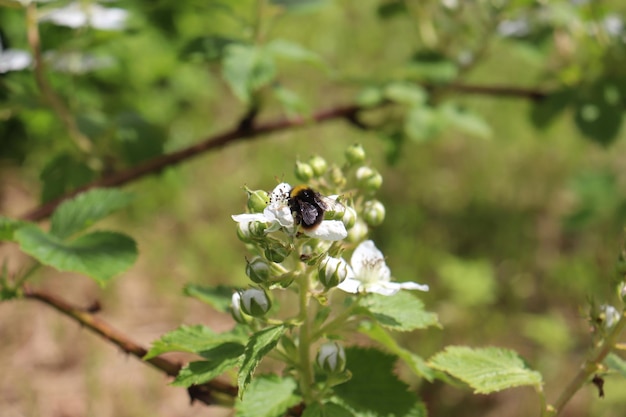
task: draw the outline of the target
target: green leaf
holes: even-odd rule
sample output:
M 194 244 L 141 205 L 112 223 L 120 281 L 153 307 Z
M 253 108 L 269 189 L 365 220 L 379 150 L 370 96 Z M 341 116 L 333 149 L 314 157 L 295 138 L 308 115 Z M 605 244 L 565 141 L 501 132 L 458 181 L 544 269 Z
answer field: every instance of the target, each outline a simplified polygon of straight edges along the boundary
M 35 226 L 25 226 L 16 231 L 14 235 L 22 250 L 36 259 L 43 264 L 53 267 L 61 271 L 68 271 L 82 273 L 93 278 L 102 286 L 114 277 L 129 268 L 135 261 L 138 255 L 135 241 L 126 235 L 110 232 L 96 232 L 84 235 L 71 242 L 65 242 L 55 236 L 46 233 Z
M 416 54 L 403 70 L 405 76 L 409 79 L 422 82 L 444 83 L 454 80 L 458 74 L 458 68 L 453 62 L 443 55 L 435 51 L 421 51 Z
M 194 298 L 209 305 L 219 311 L 228 312 L 231 306 L 231 302 L 234 291 L 234 287 L 224 286 L 220 285 L 216 286 L 204 286 L 193 284 L 187 284 L 183 290 L 183 294 Z
M 252 379 L 252 375 L 262 358 L 270 352 L 276 345 L 286 330 L 285 326 L 281 325 L 279 326 L 271 327 L 258 332 L 252 335 L 245 349 L 243 362 L 239 371 L 238 380 L 239 398 L 243 398 L 244 391 Z
M 248 387 L 245 399 L 237 399 L 235 406 L 236 413 L 238 417 L 277 417 L 287 415 L 287 410 L 291 407 L 301 402 L 301 398 L 296 394 L 297 384 L 293 379 L 288 377 L 284 378 L 277 375 L 263 375 L 254 379 Z
M 201 58 L 202 61 L 209 62 L 215 61 L 221 59 L 227 46 L 238 42 L 237 40 L 219 35 L 210 35 L 206 36 L 202 36 L 191 39 L 183 48 L 181 54 L 184 59 L 194 59 Z
M 41 201 L 43 203 L 50 201 L 66 193 L 90 182 L 95 178 L 95 173 L 84 163 L 67 154 L 62 154 L 56 156 L 45 166 L 40 175 L 40 179 L 43 184 L 42 188 Z
M 368 108 L 371 107 L 375 107 L 384 102 L 385 98 L 383 92 L 381 88 L 377 86 L 368 86 L 359 92 L 356 99 L 356 103 L 360 106 Z
M 140 114 L 132 112 L 124 112 L 117 115 L 115 121 L 116 126 L 115 133 L 115 137 L 120 147 L 121 154 L 126 162 L 131 166 L 163 154 L 164 146 L 167 137 L 164 129 L 144 119 Z
M 229 332 L 221 333 L 217 333 L 205 326 L 201 325 L 187 326 L 184 325 L 162 336 L 159 340 L 155 341 L 150 349 L 143 359 L 146 360 L 168 352 L 174 352 L 172 351 L 195 353 L 204 356 L 214 348 L 227 343 L 233 343 L 243 346 L 246 340 L 246 336 L 236 328 Z
M 380 326 L 374 323 L 365 322 L 360 325 L 358 331 L 366 335 L 371 339 L 378 342 L 406 363 L 407 366 L 417 375 L 424 378 L 430 382 L 432 382 L 434 378 L 434 373 L 427 365 L 423 358 L 399 346 L 396 340 Z
M 14 240 L 14 235 L 15 231 L 21 227 L 32 223 L 27 222 L 2 216 L 0 216 L 0 241 L 10 241 Z
M 323 404 L 317 403 L 312 404 L 307 406 L 303 412 L 302 417 L 354 417 L 357 415 L 355 413 L 347 408 L 332 402 L 328 402 Z
M 269 0 L 273 4 L 284 8 L 290 12 L 309 12 L 317 9 L 323 6 L 328 3 L 328 0 Z
M 401 15 L 405 15 L 409 12 L 406 4 L 404 1 L 392 0 L 382 4 L 378 6 L 377 12 L 378 16 L 382 19 L 387 19 Z
M 622 377 L 626 377 L 626 361 L 614 353 L 610 353 L 604 361 L 604 364 L 610 369 L 619 373 Z
M 302 115 L 308 112 L 309 108 L 308 106 L 300 96 L 291 90 L 284 87 L 280 85 L 275 85 L 272 89 L 274 95 L 289 116 L 293 117 Z
M 480 138 L 487 139 L 492 136 L 492 132 L 491 128 L 487 122 L 479 116 L 466 109 L 448 103 L 443 105 L 438 109 L 444 121 L 453 127 L 464 133 Z
M 424 104 L 427 98 L 427 94 L 425 90 L 417 84 L 405 82 L 393 82 L 385 87 L 384 92 L 384 96 L 389 100 L 396 103 L 405 104 L 411 106 L 419 106 Z
M 178 386 L 187 387 L 207 382 L 215 378 L 239 364 L 244 348 L 242 344 L 229 343 L 225 343 L 202 352 L 202 356 L 209 360 L 205 361 L 194 361 L 183 367 L 171 385 Z
M 425 142 L 434 138 L 442 132 L 445 123 L 439 112 L 428 106 L 415 106 L 409 109 L 405 117 L 404 127 L 404 131 L 409 138 L 417 142 Z
M 503 390 L 509 388 L 528 385 L 538 387 L 543 383 L 541 374 L 528 368 L 522 358 L 515 351 L 493 347 L 474 349 L 463 346 L 449 346 L 444 351 L 437 354 L 430 359 L 429 363 L 431 367 L 445 372 L 470 385 L 476 394 L 486 394 Z
M 334 387 L 335 393 L 339 404 L 352 410 L 358 415 L 385 416 L 395 417 L 406 416 L 426 416 L 418 410 L 423 410 L 423 406 L 415 395 L 409 391 L 409 387 L 398 379 L 393 373 L 394 364 L 397 358 L 374 349 L 353 348 L 346 349 L 347 367 L 352 373 L 352 378 L 345 383 Z
M 575 121 L 577 126 L 584 135 L 595 141 L 605 145 L 612 143 L 616 138 L 621 127 L 622 121 L 623 107 L 621 94 L 618 87 L 610 83 L 600 81 L 595 83 L 580 97 L 576 106 Z
M 398 331 L 408 331 L 430 327 L 439 325 L 436 313 L 424 311 L 424 305 L 419 299 L 412 295 L 407 291 L 401 291 L 392 296 L 385 296 L 377 294 L 370 294 L 360 300 L 360 306 L 366 314 L 370 315 L 374 319 L 381 325 L 390 329 Z
M 56 209 L 52 216 L 51 221 L 50 234 L 63 239 L 83 230 L 115 211 L 127 206 L 131 201 L 133 197 L 129 194 L 116 189 L 95 189 L 80 194 L 72 199 L 64 202 Z
M 274 80 L 276 73 L 275 65 L 272 54 L 263 48 L 250 45 L 236 44 L 230 44 L 225 51 L 225 56 L 222 66 L 222 74 L 236 96 L 245 103 L 249 103 L 254 93 Z
M 530 118 L 533 124 L 538 128 L 543 129 L 547 127 L 572 104 L 574 97 L 573 91 L 569 89 L 557 91 L 542 99 L 534 102 L 531 109 Z

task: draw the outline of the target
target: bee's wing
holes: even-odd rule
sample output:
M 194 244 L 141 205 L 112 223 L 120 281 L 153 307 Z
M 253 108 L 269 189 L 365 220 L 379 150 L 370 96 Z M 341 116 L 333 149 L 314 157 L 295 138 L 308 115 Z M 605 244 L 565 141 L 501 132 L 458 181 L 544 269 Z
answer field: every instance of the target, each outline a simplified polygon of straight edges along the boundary
M 316 220 L 320 213 L 318 211 L 317 207 L 307 202 L 303 201 L 299 201 L 300 208 L 300 212 L 302 217 L 302 220 L 305 225 L 310 225 L 314 224 Z

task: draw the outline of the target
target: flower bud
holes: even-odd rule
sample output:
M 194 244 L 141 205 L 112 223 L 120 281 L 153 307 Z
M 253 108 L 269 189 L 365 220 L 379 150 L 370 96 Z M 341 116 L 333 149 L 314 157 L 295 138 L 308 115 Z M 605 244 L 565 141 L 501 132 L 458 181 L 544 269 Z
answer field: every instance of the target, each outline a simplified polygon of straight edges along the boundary
M 371 168 L 366 166 L 362 166 L 356 171 L 356 175 L 357 185 L 363 190 L 372 192 L 378 190 L 382 185 L 383 179 L 379 172 Z
M 370 226 L 379 226 L 384 221 L 385 217 L 385 207 L 380 201 L 376 200 L 371 200 L 364 203 L 363 217 L 364 221 Z
M 240 299 L 240 304 L 242 312 L 254 317 L 260 317 L 266 314 L 271 307 L 271 302 L 268 295 L 263 290 L 255 288 L 251 288 L 240 293 L 241 301 Z
M 255 238 L 259 238 L 265 236 L 265 230 L 268 226 L 264 223 L 259 221 L 254 221 L 250 222 L 239 222 L 237 226 L 237 235 L 239 239 L 246 243 L 252 242 Z
M 332 184 L 340 188 L 344 187 L 347 181 L 345 177 L 345 176 L 340 168 L 336 166 L 331 167 L 330 176 L 330 180 Z
M 620 312 L 616 308 L 611 305 L 605 305 L 600 306 L 600 318 L 602 318 L 604 323 L 605 329 L 609 329 L 615 325 L 619 321 L 620 317 Z
M 360 242 L 366 239 L 369 231 L 368 227 L 363 221 L 357 220 L 353 227 L 348 230 L 348 234 L 347 241 L 354 243 Z
M 320 368 L 327 373 L 332 374 L 340 373 L 345 369 L 346 361 L 345 349 L 337 342 L 329 342 L 321 345 L 317 355 L 316 362 Z
M 309 164 L 298 161 L 296 161 L 295 170 L 295 175 L 297 179 L 303 182 L 308 182 L 314 176 L 314 172 L 313 168 Z
M 311 157 L 308 162 L 312 169 L 314 174 L 314 176 L 319 177 L 324 175 L 325 174 L 328 167 L 327 163 L 325 159 L 317 155 L 312 157 Z
M 364 148 L 359 144 L 354 144 L 346 149 L 345 153 L 345 157 L 349 165 L 352 166 L 362 163 L 366 159 L 366 154 Z
M 318 274 L 318 278 L 324 287 L 328 289 L 336 286 L 345 280 L 350 272 L 350 268 L 346 261 L 342 258 L 336 258 L 328 256 L 320 263 Z
M 272 262 L 278 263 L 282 263 L 285 259 L 291 253 L 290 249 L 277 242 L 269 242 L 264 250 L 264 254 L 267 259 Z
M 342 221 L 348 230 L 354 226 L 357 220 L 357 213 L 355 209 L 351 207 L 347 206 L 346 206 L 342 219 Z
M 252 318 L 241 311 L 241 295 L 238 291 L 232 294 L 231 305 L 231 315 L 235 321 L 241 324 L 247 324 Z
M 253 282 L 261 284 L 262 283 L 268 282 L 271 276 L 270 265 L 265 260 L 260 257 L 254 257 L 251 261 L 247 261 L 246 270 L 246 274 Z
M 246 187 L 245 190 L 248 195 L 247 206 L 251 213 L 262 213 L 269 203 L 269 197 L 267 192 L 262 190 L 251 190 Z

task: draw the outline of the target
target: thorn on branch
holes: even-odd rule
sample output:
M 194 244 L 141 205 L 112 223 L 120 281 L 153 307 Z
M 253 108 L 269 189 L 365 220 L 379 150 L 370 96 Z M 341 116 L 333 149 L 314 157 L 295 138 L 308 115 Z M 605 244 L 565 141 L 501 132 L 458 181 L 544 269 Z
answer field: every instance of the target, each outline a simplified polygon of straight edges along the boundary
M 598 390 L 598 394 L 600 398 L 604 398 L 605 395 L 604 390 L 604 379 L 596 374 L 591 381 L 597 388 Z

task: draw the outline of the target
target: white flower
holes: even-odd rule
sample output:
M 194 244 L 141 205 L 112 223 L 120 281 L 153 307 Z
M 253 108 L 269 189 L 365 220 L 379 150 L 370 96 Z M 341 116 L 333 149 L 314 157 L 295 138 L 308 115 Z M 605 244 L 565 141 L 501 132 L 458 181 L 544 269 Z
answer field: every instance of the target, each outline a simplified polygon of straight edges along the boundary
M 393 295 L 402 289 L 428 291 L 428 285 L 419 284 L 414 282 L 401 282 L 403 283 L 390 282 L 391 276 L 390 270 L 386 264 L 382 252 L 379 251 L 370 239 L 361 243 L 355 250 L 351 258 L 351 265 L 352 273 L 341 283 L 336 287 L 346 292 L 353 293 L 365 292 L 370 293 L 376 293 L 387 296 Z
M 0 74 L 5 73 L 12 71 L 17 71 L 28 68 L 31 64 L 32 58 L 29 52 L 22 50 L 12 49 L 8 49 L 2 50 L 0 44 Z
M 606 329 L 609 329 L 620 320 L 620 313 L 614 306 L 605 304 L 600 306 L 600 311 L 605 317 L 605 325 Z
M 230 216 L 238 223 L 247 223 L 255 221 L 266 223 L 268 226 L 265 232 L 268 233 L 283 229 L 288 233 L 293 234 L 295 230 L 294 217 L 289 206 L 289 193 L 292 187 L 287 183 L 281 183 L 274 188 L 270 195 L 270 202 L 262 213 L 247 213 Z M 347 231 L 342 221 L 334 220 L 324 220 L 318 227 L 313 230 L 303 231 L 306 235 L 323 240 L 335 241 L 344 239 L 347 235 Z
M 105 30 L 123 30 L 128 14 L 126 10 L 119 8 L 106 8 L 96 4 L 82 4 L 78 2 L 74 2 L 69 4 L 65 7 L 54 9 L 40 18 L 41 21 L 48 21 L 60 26 L 65 26 L 75 28 L 90 26 L 96 29 Z

